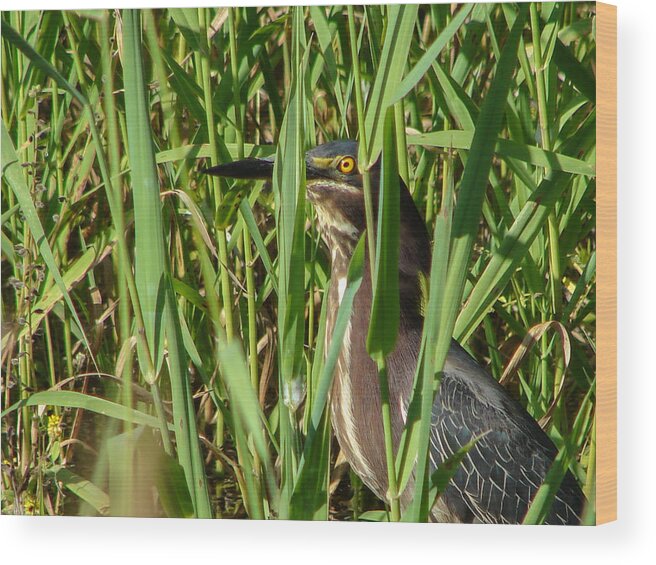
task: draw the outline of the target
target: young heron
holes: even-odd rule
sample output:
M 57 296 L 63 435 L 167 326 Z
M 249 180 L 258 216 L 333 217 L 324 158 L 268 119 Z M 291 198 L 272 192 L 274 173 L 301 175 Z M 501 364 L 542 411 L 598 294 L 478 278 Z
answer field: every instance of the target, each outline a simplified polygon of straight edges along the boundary
M 430 442 L 430 472 L 461 447 L 477 437 L 483 436 L 468 453 L 454 477 L 431 511 L 433 521 L 451 522 L 520 523 L 558 453 L 554 444 L 531 416 L 453 339 L 446 361 L 442 381 L 433 406 Z M 372 301 L 372 285 L 369 261 L 365 259 L 365 272 L 355 300 L 335 373 L 331 397 L 332 421 L 336 436 L 350 466 L 377 496 L 385 501 L 388 483 L 378 375 L 376 366 L 367 353 L 366 344 Z M 326 339 L 330 341 L 338 307 L 345 288 L 347 271 L 354 248 L 365 228 L 365 206 L 361 178 L 357 164 L 358 147 L 355 141 L 336 141 L 316 147 L 305 155 L 307 196 L 316 209 L 320 234 L 331 256 L 331 275 L 328 296 Z M 400 323 L 395 351 L 387 358 L 393 440 L 396 451 L 404 426 L 420 347 L 422 328 L 420 274 L 429 275 L 431 246 L 425 225 L 406 187 L 401 182 L 400 199 L 400 250 L 399 257 Z M 561 483 L 545 522 L 549 524 L 579 524 L 585 499 L 574 477 L 568 472 Z M 251 158 L 206 169 L 207 174 L 243 179 L 271 179 L 274 159 L 255 159 Z M 379 169 L 375 167 L 371 170 L 373 206 L 377 209 Z M 400 498 L 402 508 L 410 502 L 414 490 L 411 483 Z

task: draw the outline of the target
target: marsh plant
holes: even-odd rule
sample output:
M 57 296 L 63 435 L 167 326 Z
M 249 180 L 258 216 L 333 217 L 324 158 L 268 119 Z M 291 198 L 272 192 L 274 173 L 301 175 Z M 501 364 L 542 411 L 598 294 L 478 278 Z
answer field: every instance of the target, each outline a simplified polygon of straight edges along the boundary
M 402 485 L 416 465 L 425 472 L 427 415 L 452 335 L 525 406 L 558 447 L 559 454 L 524 521 L 540 523 L 567 468 L 582 486 L 588 500 L 584 520 L 594 523 L 595 463 L 595 4 L 564 3 L 396 5 L 2 13 L 2 513 L 375 520 L 428 518 L 420 507 L 404 513 L 371 495 L 340 457 L 326 408 L 338 347 L 324 347 L 329 256 L 318 235 L 312 204 L 305 199 L 303 153 L 311 147 L 333 139 L 359 139 L 361 170 L 390 155 L 431 233 L 434 276 L 424 282 L 425 347 L 404 437 L 405 452 L 393 454 L 392 472 Z M 201 168 L 249 156 L 277 155 L 273 183 L 235 181 L 199 174 Z M 435 500 L 458 464 L 457 458 L 417 484 L 425 499 Z M 362 254 L 354 256 L 344 296 L 356 292 L 362 272 Z M 389 334 L 371 335 L 373 349 L 385 352 Z M 372 255 L 385 253 L 369 233 Z

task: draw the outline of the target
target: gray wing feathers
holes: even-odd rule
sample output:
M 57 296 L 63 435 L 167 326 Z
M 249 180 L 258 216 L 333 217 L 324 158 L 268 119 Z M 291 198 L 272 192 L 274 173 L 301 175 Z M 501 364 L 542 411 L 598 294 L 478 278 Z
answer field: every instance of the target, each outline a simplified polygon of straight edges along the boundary
M 470 451 L 443 495 L 444 501 L 457 514 L 470 513 L 469 517 L 485 523 L 520 523 L 557 454 L 555 446 L 528 413 L 506 393 L 502 387 L 478 366 L 460 346 L 453 345 L 437 397 L 433 407 L 431 441 L 431 468 L 435 468 L 445 459 L 474 438 L 483 435 Z M 568 472 L 560 487 L 545 523 L 560 524 L 579 524 L 584 497 L 573 476 Z M 461 516 L 465 522 L 468 516 Z

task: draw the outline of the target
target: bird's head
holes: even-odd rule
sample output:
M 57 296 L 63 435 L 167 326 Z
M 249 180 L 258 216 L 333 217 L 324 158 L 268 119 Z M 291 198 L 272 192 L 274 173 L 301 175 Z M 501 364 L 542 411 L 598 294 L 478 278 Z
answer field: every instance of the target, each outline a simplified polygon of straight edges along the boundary
M 322 235 L 328 243 L 355 243 L 365 228 L 365 213 L 362 177 L 358 165 L 358 143 L 351 140 L 340 140 L 323 144 L 308 151 L 305 156 L 307 197 L 314 205 L 316 210 Z M 202 171 L 208 174 L 239 179 L 271 179 L 273 175 L 274 161 L 273 157 L 266 158 L 250 158 L 216 166 Z M 378 164 L 371 169 L 373 187 L 377 187 Z

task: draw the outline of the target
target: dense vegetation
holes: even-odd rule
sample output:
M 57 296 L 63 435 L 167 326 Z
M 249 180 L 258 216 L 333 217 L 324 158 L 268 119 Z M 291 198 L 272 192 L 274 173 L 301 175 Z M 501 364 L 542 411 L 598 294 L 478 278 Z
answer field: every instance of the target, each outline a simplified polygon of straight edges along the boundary
M 337 519 L 386 519 L 389 515 L 339 459 L 325 409 L 336 348 L 323 352 L 323 305 L 329 265 L 303 191 L 302 152 L 318 143 L 339 138 L 362 139 L 360 168 L 399 148 L 396 164 L 435 239 L 433 275 L 426 283 L 426 347 L 405 439 L 406 455 L 397 457 L 395 473 L 401 488 L 415 459 L 426 469 L 426 412 L 452 334 L 539 420 L 561 452 L 548 479 L 554 486 L 569 466 L 590 500 L 585 521 L 594 521 L 595 434 L 595 80 L 594 3 L 404 6 L 182 9 L 156 11 L 2 12 L 2 513 Z M 275 153 L 279 164 L 273 185 L 236 183 L 198 174 L 201 165 Z M 539 494 L 526 521 L 540 522 L 549 503 L 549 483 Z M 438 494 L 430 476 L 418 480 L 418 500 Z M 383 358 L 393 337 L 380 332 L 371 338 Z M 347 292 L 355 292 L 362 267 L 355 258 Z M 394 245 L 383 224 L 377 233 L 378 245 Z M 404 518 L 426 519 L 420 504 L 409 509 Z

